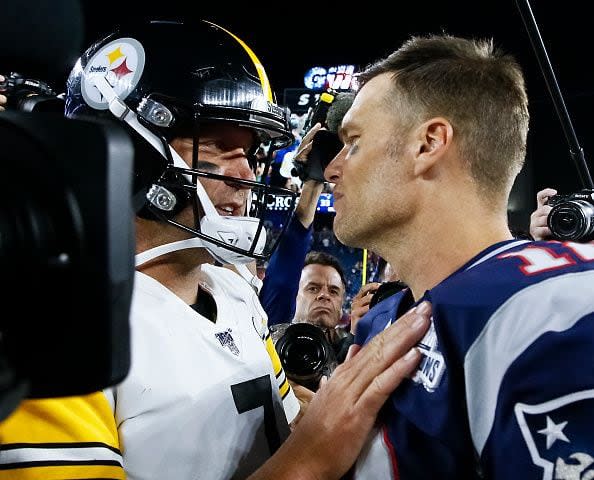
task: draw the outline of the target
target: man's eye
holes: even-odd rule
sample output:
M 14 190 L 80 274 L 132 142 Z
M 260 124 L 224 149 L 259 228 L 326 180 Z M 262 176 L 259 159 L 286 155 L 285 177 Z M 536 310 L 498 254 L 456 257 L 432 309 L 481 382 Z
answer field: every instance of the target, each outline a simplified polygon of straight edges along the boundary
M 197 169 L 201 171 L 205 171 L 211 173 L 218 173 L 220 172 L 220 168 L 218 165 L 211 162 L 203 161 L 198 161 L 197 164 Z

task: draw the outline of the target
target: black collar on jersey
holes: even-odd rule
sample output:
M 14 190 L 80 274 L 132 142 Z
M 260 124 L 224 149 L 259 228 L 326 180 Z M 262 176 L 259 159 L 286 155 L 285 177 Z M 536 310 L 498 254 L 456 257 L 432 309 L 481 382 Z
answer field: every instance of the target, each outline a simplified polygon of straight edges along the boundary
M 211 294 L 198 286 L 197 299 L 196 303 L 190 305 L 195 311 L 212 322 L 216 324 L 217 316 L 217 306 L 215 301 Z

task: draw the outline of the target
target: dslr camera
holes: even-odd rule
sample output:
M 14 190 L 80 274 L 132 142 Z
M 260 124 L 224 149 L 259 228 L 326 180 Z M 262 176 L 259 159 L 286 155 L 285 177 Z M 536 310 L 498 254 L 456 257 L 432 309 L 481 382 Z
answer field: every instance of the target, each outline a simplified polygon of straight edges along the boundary
M 338 364 L 335 348 L 331 340 L 330 331 L 308 323 L 285 323 L 269 326 L 272 339 L 288 379 L 313 391 L 317 391 L 322 376 L 330 376 Z
M 547 219 L 547 223 L 554 239 L 563 240 L 569 240 L 583 242 L 594 240 L 594 190 L 590 189 L 584 189 L 579 192 L 565 195 L 560 194 L 551 196 L 546 203 L 552 207 Z
M 0 93 L 7 96 L 7 101 L 6 108 L 13 110 L 17 110 L 26 112 L 41 111 L 52 111 L 57 112 L 63 110 L 63 101 L 47 83 L 41 80 L 28 78 L 16 72 L 11 72 L 10 74 L 4 75 L 5 79 L 0 85 Z

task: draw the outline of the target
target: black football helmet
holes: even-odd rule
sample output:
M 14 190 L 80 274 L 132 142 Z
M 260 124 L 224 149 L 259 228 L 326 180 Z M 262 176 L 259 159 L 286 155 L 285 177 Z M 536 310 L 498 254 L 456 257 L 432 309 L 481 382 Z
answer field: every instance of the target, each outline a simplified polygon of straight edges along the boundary
M 296 195 L 288 189 L 270 186 L 261 182 L 233 178 L 198 169 L 198 149 L 194 148 L 192 167 L 188 166 L 168 144 L 174 137 L 192 137 L 198 142 L 201 125 L 214 122 L 227 122 L 252 129 L 257 137 L 252 153 L 255 169 L 255 153 L 263 143 L 268 153 L 265 163 L 269 164 L 274 150 L 285 147 L 294 141 L 285 109 L 276 104 L 265 70 L 252 50 L 238 36 L 206 20 L 194 23 L 153 21 L 122 28 L 92 45 L 77 62 L 68 79 L 65 112 L 67 117 L 106 116 L 122 121 L 132 132 L 136 147 L 134 188 L 136 204 L 141 214 L 149 212 L 152 216 L 190 232 L 203 242 L 195 241 L 192 246 L 205 246 L 216 259 L 224 263 L 243 264 L 255 259 L 267 259 L 272 252 L 278 238 L 266 240 L 265 222 L 271 213 L 271 193 L 291 196 L 287 217 L 280 222 L 285 228 L 294 209 Z M 251 202 L 244 216 L 222 216 L 218 214 L 199 181 L 201 177 L 236 183 L 251 189 Z M 195 212 L 201 211 L 193 226 L 181 225 L 172 217 L 190 202 L 194 202 Z

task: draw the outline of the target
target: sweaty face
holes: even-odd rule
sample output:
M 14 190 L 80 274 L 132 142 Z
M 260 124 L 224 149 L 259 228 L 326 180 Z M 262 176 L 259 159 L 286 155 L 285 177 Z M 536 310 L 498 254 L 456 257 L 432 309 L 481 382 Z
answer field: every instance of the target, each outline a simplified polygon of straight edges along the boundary
M 300 280 L 296 304 L 295 321 L 309 323 L 323 327 L 334 328 L 338 323 L 342 314 L 342 305 L 344 297 L 344 287 L 339 274 L 333 267 L 319 264 L 311 264 L 304 267 Z
M 248 161 L 247 153 L 253 148 L 255 140 L 254 132 L 249 129 L 225 124 L 208 125 L 201 129 L 200 133 L 198 155 L 198 169 L 207 172 L 247 180 L 255 180 L 255 175 Z M 224 181 L 205 178 L 200 178 L 200 181 L 219 214 L 226 216 L 236 216 L 245 215 L 246 205 L 250 190 L 244 186 L 230 181 Z M 192 164 L 193 138 L 177 138 L 172 141 L 171 145 L 190 167 Z
M 336 212 L 334 223 L 335 234 L 344 244 L 360 247 L 368 247 L 374 244 L 380 236 L 406 213 L 407 192 L 406 183 L 412 176 L 412 163 L 407 160 L 407 139 L 399 136 L 395 109 L 387 100 L 391 90 L 392 81 L 388 74 L 382 74 L 369 81 L 358 93 L 352 106 L 345 116 L 339 133 L 344 144 L 343 148 L 325 170 L 325 179 L 334 184 L 334 205 Z

